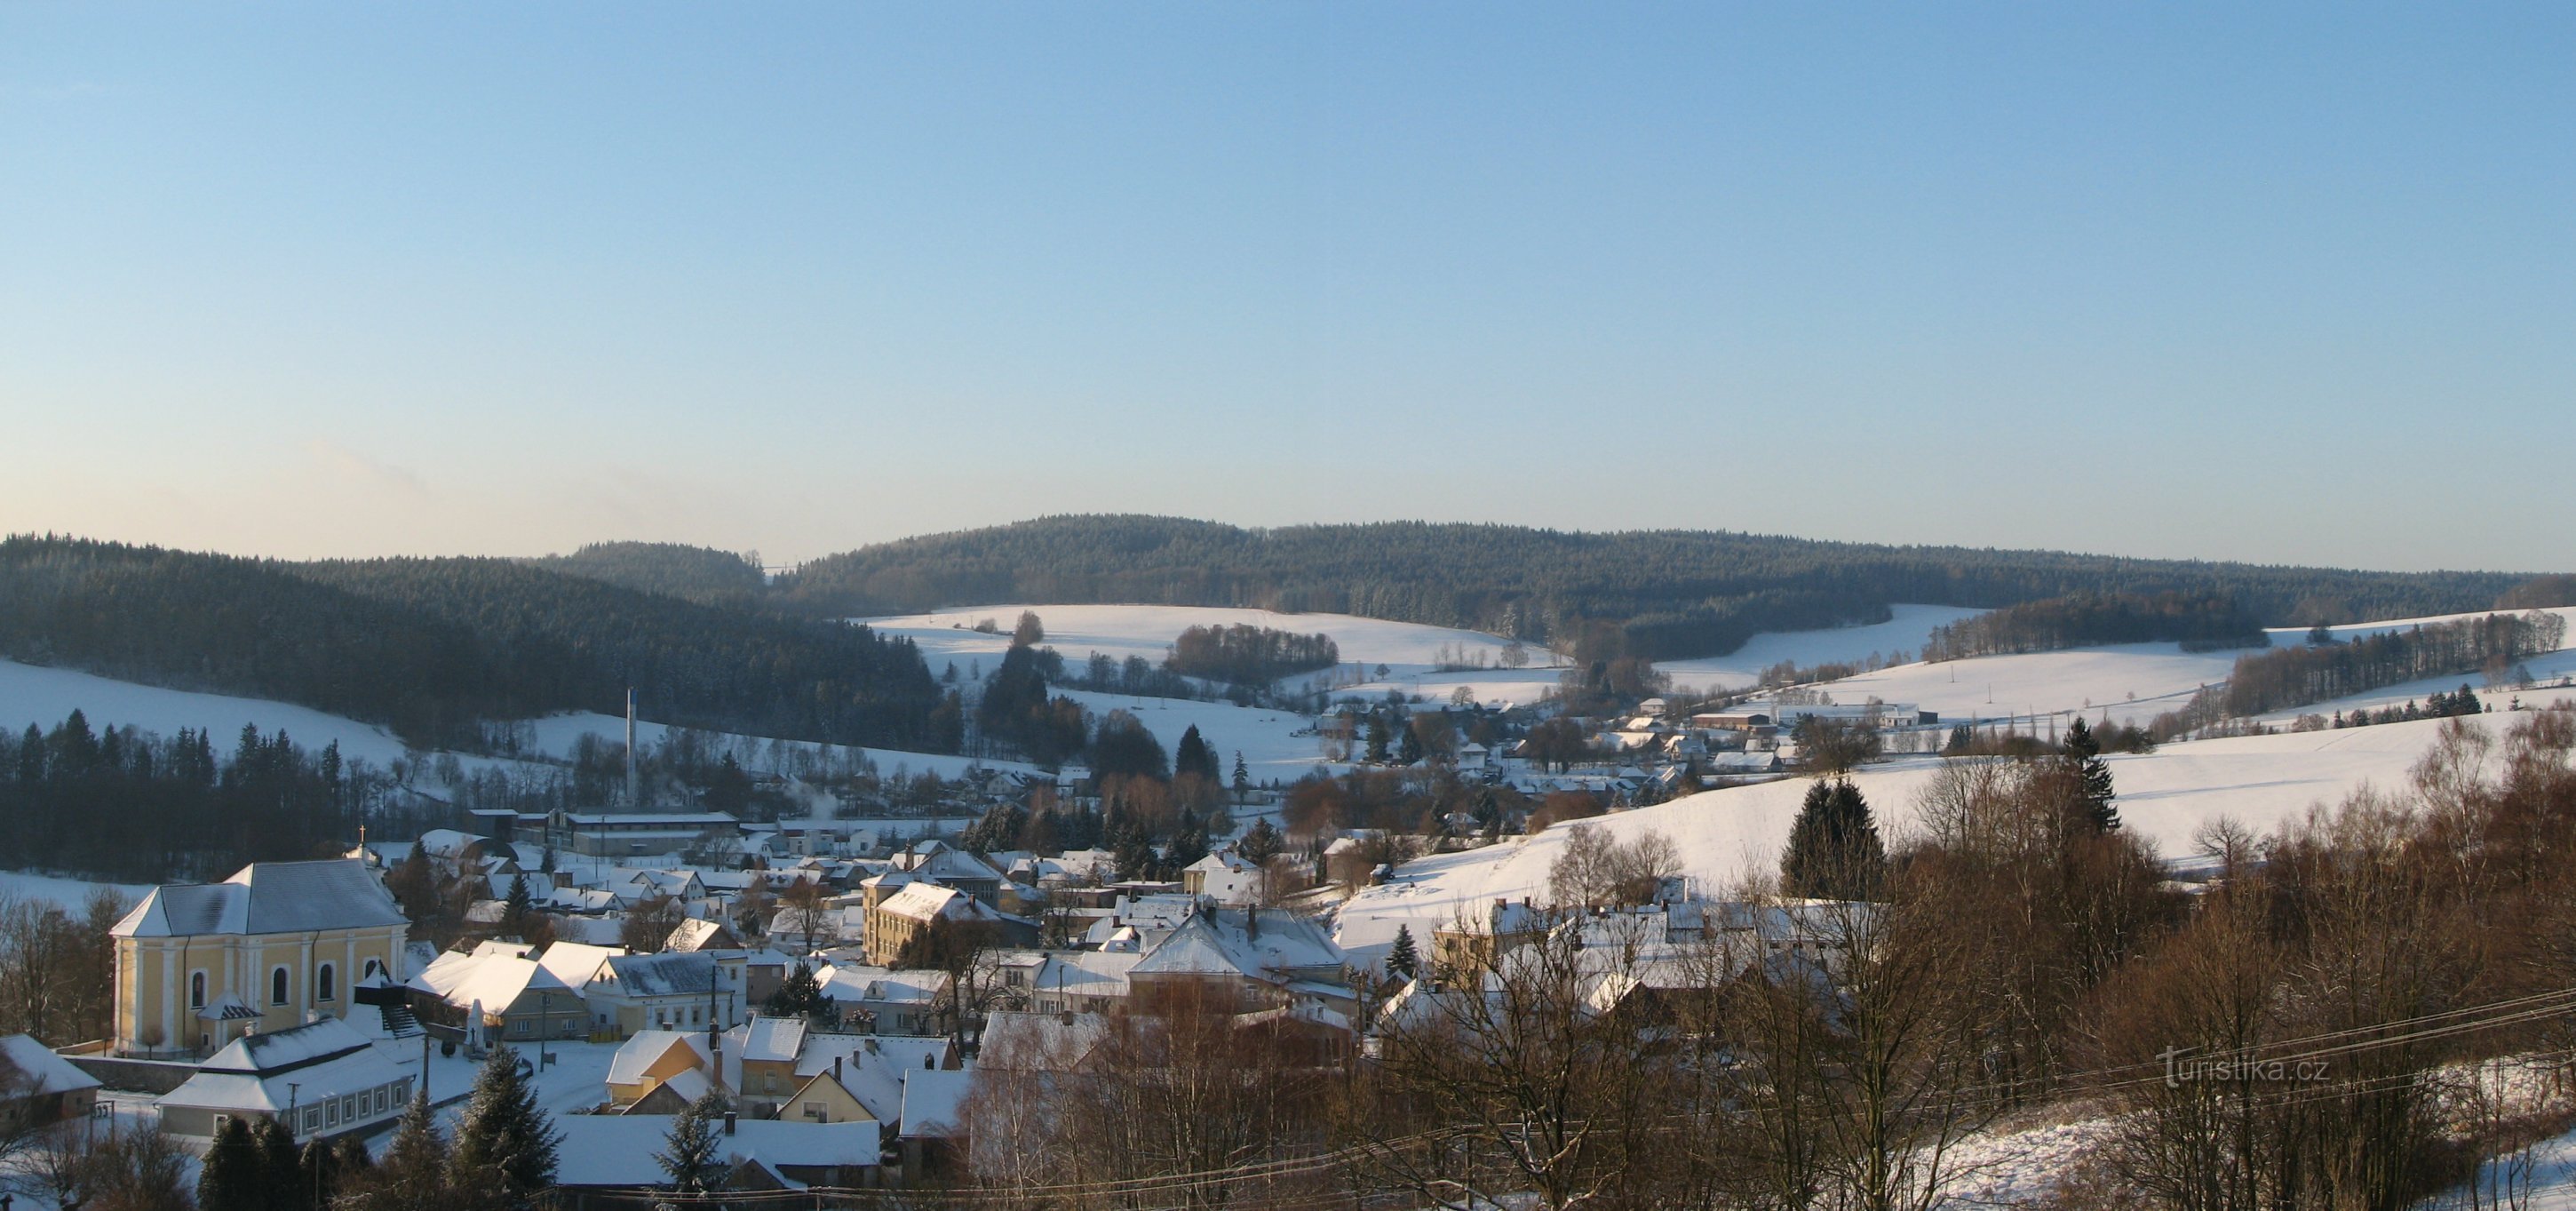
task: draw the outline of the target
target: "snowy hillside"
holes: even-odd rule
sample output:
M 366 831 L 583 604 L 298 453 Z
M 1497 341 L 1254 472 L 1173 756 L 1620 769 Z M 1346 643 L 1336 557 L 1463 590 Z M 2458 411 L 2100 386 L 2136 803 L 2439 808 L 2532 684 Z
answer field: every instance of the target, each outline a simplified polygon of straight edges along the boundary
M 244 723 L 270 733 L 282 728 L 296 745 L 315 751 L 336 740 L 346 758 L 367 760 L 380 768 L 405 756 L 405 744 L 385 728 L 287 703 L 169 689 L 0 660 L 0 727 L 53 726 L 75 709 L 82 710 L 93 726 L 133 726 L 168 737 L 183 728 L 208 730 L 218 750 L 225 750 Z M 582 734 L 622 744 L 624 723 L 620 717 L 588 712 L 562 714 L 531 721 L 539 754 L 568 758 Z M 883 773 L 934 771 L 952 778 L 977 762 L 965 757 L 874 749 L 863 750 Z M 776 744 L 811 747 L 804 742 L 738 736 L 746 765 L 767 768 L 755 755 Z M 668 729 L 660 723 L 638 723 L 639 740 L 657 744 Z M 513 763 L 472 756 L 459 756 L 466 769 Z M 1018 763 L 986 761 L 985 766 L 1007 770 L 1029 768 Z
M 2119 791 L 2118 804 L 2125 826 L 2154 843 L 2169 861 L 2191 855 L 2190 837 L 2201 822 L 2230 814 L 2258 831 L 2267 831 L 2320 803 L 2331 804 L 2363 784 L 2396 785 L 2439 732 L 2439 720 L 2333 731 L 2238 738 L 2170 745 L 2150 754 L 2108 757 Z M 1489 848 L 1427 858 L 1405 865 L 1389 883 L 1360 892 L 1339 911 L 1338 938 L 1365 959 L 1374 959 L 1403 924 L 1419 935 L 1496 899 L 1544 898 L 1548 874 L 1569 828 L 1560 825 L 1536 836 L 1510 840 Z M 1688 875 L 1716 894 L 1750 874 L 1774 870 L 1807 783 L 1795 780 L 1713 791 L 1589 821 L 1622 838 L 1658 830 L 1678 843 Z M 1854 777 L 1891 837 L 1913 826 L 1915 797 L 1939 766 L 1934 757 L 1869 767 Z
M 935 675 L 953 664 L 959 676 L 992 672 L 1009 646 L 1009 630 L 1022 610 L 1036 611 L 1045 625 L 1048 643 L 1077 665 L 1095 651 L 1121 661 L 1135 655 L 1159 664 L 1180 632 L 1191 626 L 1246 625 L 1332 636 L 1345 663 L 1336 671 L 1285 679 L 1286 689 L 1326 683 L 1337 693 L 1377 698 L 1390 689 L 1432 701 L 1445 701 L 1462 685 L 1481 703 L 1536 703 L 1558 680 L 1553 654 L 1538 645 L 1523 645 L 1532 667 L 1510 670 L 1500 665 L 1508 640 L 1488 633 L 1332 614 L 1285 614 L 1253 609 L 1143 605 L 1007 605 L 863 620 L 882 633 L 909 636 L 920 646 Z M 1933 627 L 1980 612 L 1945 606 L 1897 605 L 1888 624 L 1757 636 L 1730 656 L 1658 663 L 1681 687 L 1732 688 L 1753 685 L 1762 670 L 1786 660 L 1804 666 L 1919 650 Z M 1472 663 L 1480 658 L 1490 667 L 1448 672 L 1433 671 L 1442 662 Z M 1002 633 L 988 634 L 970 629 L 987 619 Z
M 1873 698 L 1937 711 L 1945 721 L 2081 711 L 2089 717 L 2139 723 L 2183 704 L 2202 686 L 2226 681 L 2241 651 L 2189 653 L 2172 643 L 2150 643 L 1983 657 L 1932 664 L 1912 663 L 1821 685 L 1835 702 L 1856 703 Z M 2464 681 L 2486 693 L 2478 677 L 2451 676 L 2372 692 L 2343 702 L 2303 707 L 2270 717 L 2275 722 L 2300 714 L 2421 700 L 2432 692 L 2455 689 Z M 2576 673 L 2576 646 L 2526 662 L 2537 679 L 2545 683 Z M 2339 641 L 2478 614 L 2349 625 L 2332 629 Z M 2305 629 L 2283 628 L 2268 632 L 2275 648 L 2305 644 Z M 2571 619 L 2570 644 L 2576 644 L 2576 607 L 2549 611 Z
M 299 706 L 272 701 L 169 689 L 103 678 L 79 672 L 0 660 L 0 723 L 20 729 L 31 723 L 52 727 L 75 709 L 82 710 L 93 728 L 114 723 L 170 737 L 183 728 L 210 731 L 217 749 L 226 749 L 244 724 L 254 724 L 267 733 L 283 728 L 297 745 L 316 751 L 337 740 L 346 758 L 368 760 L 380 767 L 405 755 L 403 742 L 383 728 Z
M 1900 604 L 1892 607 L 1889 622 L 1866 626 L 1756 635 L 1737 651 L 1726 656 L 1657 663 L 1657 669 L 1671 676 L 1677 686 L 1713 690 L 1741 688 L 1757 684 L 1763 671 L 1785 661 L 1807 668 L 1826 662 L 1858 662 L 1872 655 L 1919 654 L 1934 628 L 1984 612 L 1960 607 Z

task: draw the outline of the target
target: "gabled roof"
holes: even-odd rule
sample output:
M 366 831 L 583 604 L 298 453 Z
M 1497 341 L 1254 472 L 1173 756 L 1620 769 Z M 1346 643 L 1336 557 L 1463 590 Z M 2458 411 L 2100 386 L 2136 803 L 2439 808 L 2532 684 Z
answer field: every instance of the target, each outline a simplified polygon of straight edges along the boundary
M 1095 1012 L 1056 1014 L 998 1011 L 988 1014 L 976 1063 L 979 1068 L 1009 1071 L 1071 1071 L 1080 1065 L 1107 1034 L 1107 1020 Z
M 528 991 L 576 991 L 537 962 L 501 953 L 466 956 L 448 955 L 410 980 L 410 986 L 434 993 L 452 1005 L 465 1008 L 479 1003 L 486 1012 L 502 1012 Z
M 632 996 L 703 995 L 713 990 L 717 959 L 712 953 L 680 952 L 642 955 L 621 955 L 608 958 L 605 965 L 625 993 Z
M 116 937 L 173 937 L 218 934 L 251 935 L 402 925 L 407 921 L 388 892 L 360 859 L 324 860 L 249 864 L 219 885 L 165 885 L 154 889 L 110 931 Z
M 804 1018 L 756 1017 L 727 1034 L 741 1040 L 736 1050 L 745 1062 L 794 1062 L 803 1049 L 807 1031 Z
M 29 1035 L 15 1034 L 0 1037 L 0 1100 L 23 1097 L 53 1095 L 81 1089 L 99 1087 L 101 1083 Z
M 162 1105 L 273 1112 L 286 1109 L 300 1092 L 306 1102 L 410 1078 L 410 1073 L 341 1019 L 326 1016 L 312 1023 L 283 1030 L 246 1035 L 217 1052 L 194 1075 L 160 1100 Z
M 962 1134 L 959 1107 L 972 1086 L 972 1074 L 965 1070 L 908 1070 L 904 1075 L 901 1114 L 903 1138 L 947 1138 Z

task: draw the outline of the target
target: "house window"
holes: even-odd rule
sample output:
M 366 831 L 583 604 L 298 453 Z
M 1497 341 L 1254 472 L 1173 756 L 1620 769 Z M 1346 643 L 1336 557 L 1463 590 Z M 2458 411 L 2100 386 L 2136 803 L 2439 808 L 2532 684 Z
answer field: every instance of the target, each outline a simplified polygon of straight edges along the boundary
M 323 963 L 317 967 L 315 978 L 315 999 L 320 1002 L 328 1002 L 335 999 L 336 991 L 336 971 L 331 963 Z
M 287 968 L 281 966 L 273 969 L 270 984 L 270 1001 L 272 1005 L 284 1005 L 288 1003 L 290 976 Z
M 191 971 L 189 1002 L 191 1009 L 203 1009 L 206 1004 L 206 987 L 207 979 L 205 971 Z

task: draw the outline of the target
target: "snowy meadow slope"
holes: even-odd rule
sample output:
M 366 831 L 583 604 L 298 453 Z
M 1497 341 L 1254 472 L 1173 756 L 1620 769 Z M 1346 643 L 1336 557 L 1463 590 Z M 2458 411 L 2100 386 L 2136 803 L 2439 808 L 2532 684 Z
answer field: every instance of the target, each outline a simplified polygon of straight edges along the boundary
M 2332 805 L 2363 786 L 2396 786 L 2439 734 L 2442 721 L 2427 721 L 2340 730 L 2221 739 L 2169 745 L 2149 754 L 2109 756 L 2124 825 L 2154 844 L 2167 861 L 2192 857 L 2191 835 L 2201 824 L 2224 814 L 2265 833 L 2319 805 Z M 1549 872 L 1572 826 L 1560 825 L 1479 850 L 1429 857 L 1404 865 L 1389 883 L 1360 892 L 1339 910 L 1338 938 L 1364 959 L 1376 959 L 1402 925 L 1419 935 L 1499 899 L 1545 898 Z M 1794 780 L 1717 790 L 1587 821 L 1623 840 L 1652 830 L 1668 835 L 1680 849 L 1686 874 L 1712 895 L 1775 867 L 1808 782 Z M 1939 758 L 1916 758 L 1867 767 L 1853 776 L 1891 840 L 1916 827 L 1916 798 L 1940 766 Z M 2471 726 L 2501 727 L 2492 716 Z

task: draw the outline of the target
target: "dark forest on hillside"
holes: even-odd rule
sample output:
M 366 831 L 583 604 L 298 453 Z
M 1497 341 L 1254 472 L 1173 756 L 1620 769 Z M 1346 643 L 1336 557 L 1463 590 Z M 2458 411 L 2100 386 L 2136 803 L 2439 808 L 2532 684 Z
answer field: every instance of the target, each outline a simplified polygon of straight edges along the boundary
M 481 720 L 581 709 L 617 713 L 632 683 L 658 721 L 788 738 L 910 748 L 928 745 L 938 691 L 913 645 L 840 624 L 689 603 L 500 559 L 404 559 L 296 564 L 63 539 L 18 538 L 0 542 L 0 656 L 152 684 L 283 700 L 388 726 L 423 745 L 471 746 Z
M 755 556 L 673 543 L 639 542 L 606 542 L 585 545 L 569 555 L 550 555 L 527 561 L 547 570 L 706 604 L 751 605 L 764 594 L 767 584 Z
M 1257 607 L 1293 612 L 1335 612 L 1434 625 L 1478 628 L 1528 640 L 1580 640 L 1589 656 L 1689 657 L 1730 652 L 1754 633 L 1880 621 L 1897 602 L 1993 608 L 2070 595 L 2225 595 L 2266 625 L 2355 621 L 2485 609 L 2526 577 L 2499 573 L 2391 573 L 1947 547 L 1901 547 L 1697 531 L 1585 534 L 1493 525 L 1400 523 L 1248 529 L 1215 523 L 1145 516 L 1067 516 L 880 544 L 810 562 L 772 586 L 784 605 L 815 614 L 855 616 L 1010 601 L 1111 602 Z

